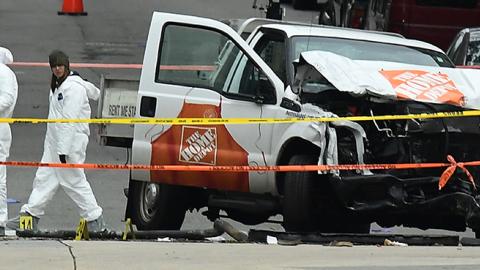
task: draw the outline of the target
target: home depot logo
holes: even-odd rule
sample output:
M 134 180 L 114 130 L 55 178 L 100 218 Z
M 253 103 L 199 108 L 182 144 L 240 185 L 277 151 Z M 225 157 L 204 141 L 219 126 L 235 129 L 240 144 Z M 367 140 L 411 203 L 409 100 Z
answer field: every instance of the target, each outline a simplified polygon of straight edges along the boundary
M 216 128 L 200 127 L 196 127 L 182 126 L 182 133 L 179 157 L 179 160 L 184 162 L 201 164 L 214 165 L 216 164 L 217 146 L 217 133 Z
M 449 78 L 447 74 L 430 72 L 418 70 L 391 70 L 387 71 L 383 70 L 379 71 L 391 84 L 395 91 L 399 99 L 410 99 L 420 101 L 436 103 L 446 103 L 460 106 L 464 106 L 464 96 L 457 88 L 454 82 Z

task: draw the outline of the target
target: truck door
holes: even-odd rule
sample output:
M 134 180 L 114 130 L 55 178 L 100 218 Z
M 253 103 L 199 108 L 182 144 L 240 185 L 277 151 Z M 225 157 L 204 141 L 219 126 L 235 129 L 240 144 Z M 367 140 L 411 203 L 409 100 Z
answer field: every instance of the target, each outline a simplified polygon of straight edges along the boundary
M 263 107 L 271 107 L 279 104 L 283 90 L 283 84 L 273 72 L 249 46 L 228 26 L 215 20 L 181 15 L 155 12 L 153 16 L 146 47 L 137 103 L 139 109 L 136 116 L 142 118 L 261 118 Z M 260 124 L 237 125 L 233 124 L 220 124 L 196 125 L 191 123 L 183 125 L 135 125 L 132 158 L 133 164 L 226 166 L 231 165 L 254 165 L 263 164 L 263 149 L 257 143 L 258 137 L 271 135 L 261 133 Z M 250 191 L 250 179 L 255 177 L 255 173 L 238 172 L 144 171 L 132 171 L 132 179 L 139 180 L 211 188 L 223 190 Z

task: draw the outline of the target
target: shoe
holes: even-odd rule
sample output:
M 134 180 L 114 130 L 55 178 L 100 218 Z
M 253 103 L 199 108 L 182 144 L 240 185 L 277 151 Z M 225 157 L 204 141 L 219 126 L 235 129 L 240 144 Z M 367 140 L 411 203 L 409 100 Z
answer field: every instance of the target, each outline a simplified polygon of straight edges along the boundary
M 30 230 L 37 231 L 38 229 L 38 223 L 40 218 L 34 216 L 29 214 L 30 213 L 24 213 L 22 212 L 19 214 L 20 215 L 8 220 L 6 226 L 8 229 L 15 230 L 20 230 L 20 218 L 23 216 L 31 216 L 32 218 L 32 229 Z
M 92 221 L 87 222 L 87 227 L 89 232 L 104 232 L 108 231 L 108 229 L 103 217 L 103 215 Z

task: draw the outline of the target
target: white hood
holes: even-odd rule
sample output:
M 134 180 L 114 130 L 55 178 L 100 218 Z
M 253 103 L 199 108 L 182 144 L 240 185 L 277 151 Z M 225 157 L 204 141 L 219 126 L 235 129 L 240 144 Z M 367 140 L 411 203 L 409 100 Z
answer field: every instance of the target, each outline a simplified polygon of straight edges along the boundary
M 0 47 L 0 63 L 5 64 L 9 64 L 13 63 L 13 56 L 10 50 L 6 48 L 2 47 Z
M 388 99 L 398 99 L 402 100 L 409 99 L 424 102 L 450 104 L 472 109 L 480 109 L 480 70 L 434 67 L 379 61 L 363 61 L 353 60 L 333 53 L 320 51 L 309 51 L 301 54 L 298 64 L 296 78 L 300 84 L 309 77 L 315 76 L 324 78 L 340 91 L 349 92 L 356 95 L 372 95 Z
M 71 80 L 71 81 L 82 85 L 86 90 L 87 95 L 89 99 L 96 100 L 99 98 L 100 94 L 100 90 L 93 84 L 85 80 L 79 76 L 73 75 L 74 76 L 69 76 L 69 80 Z

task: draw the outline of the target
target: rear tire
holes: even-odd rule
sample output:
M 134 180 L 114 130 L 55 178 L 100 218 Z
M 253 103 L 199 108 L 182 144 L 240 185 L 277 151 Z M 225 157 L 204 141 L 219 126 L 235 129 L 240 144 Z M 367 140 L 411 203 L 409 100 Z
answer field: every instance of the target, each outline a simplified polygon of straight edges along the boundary
M 186 212 L 188 208 L 188 191 L 186 187 L 163 184 L 158 184 L 149 182 L 130 180 L 128 203 L 129 214 L 126 215 L 131 217 L 133 222 L 139 230 L 179 230 L 183 223 Z
M 303 171 L 305 172 L 296 171 L 292 172 L 287 172 L 285 175 L 283 209 L 283 227 L 288 231 L 306 231 L 311 230 L 315 227 L 313 222 L 314 218 L 313 208 L 314 208 L 313 188 L 314 180 L 319 175 L 315 172 Z M 307 165 L 316 164 L 315 158 L 313 156 L 305 155 L 295 155 L 289 160 L 289 165 Z

